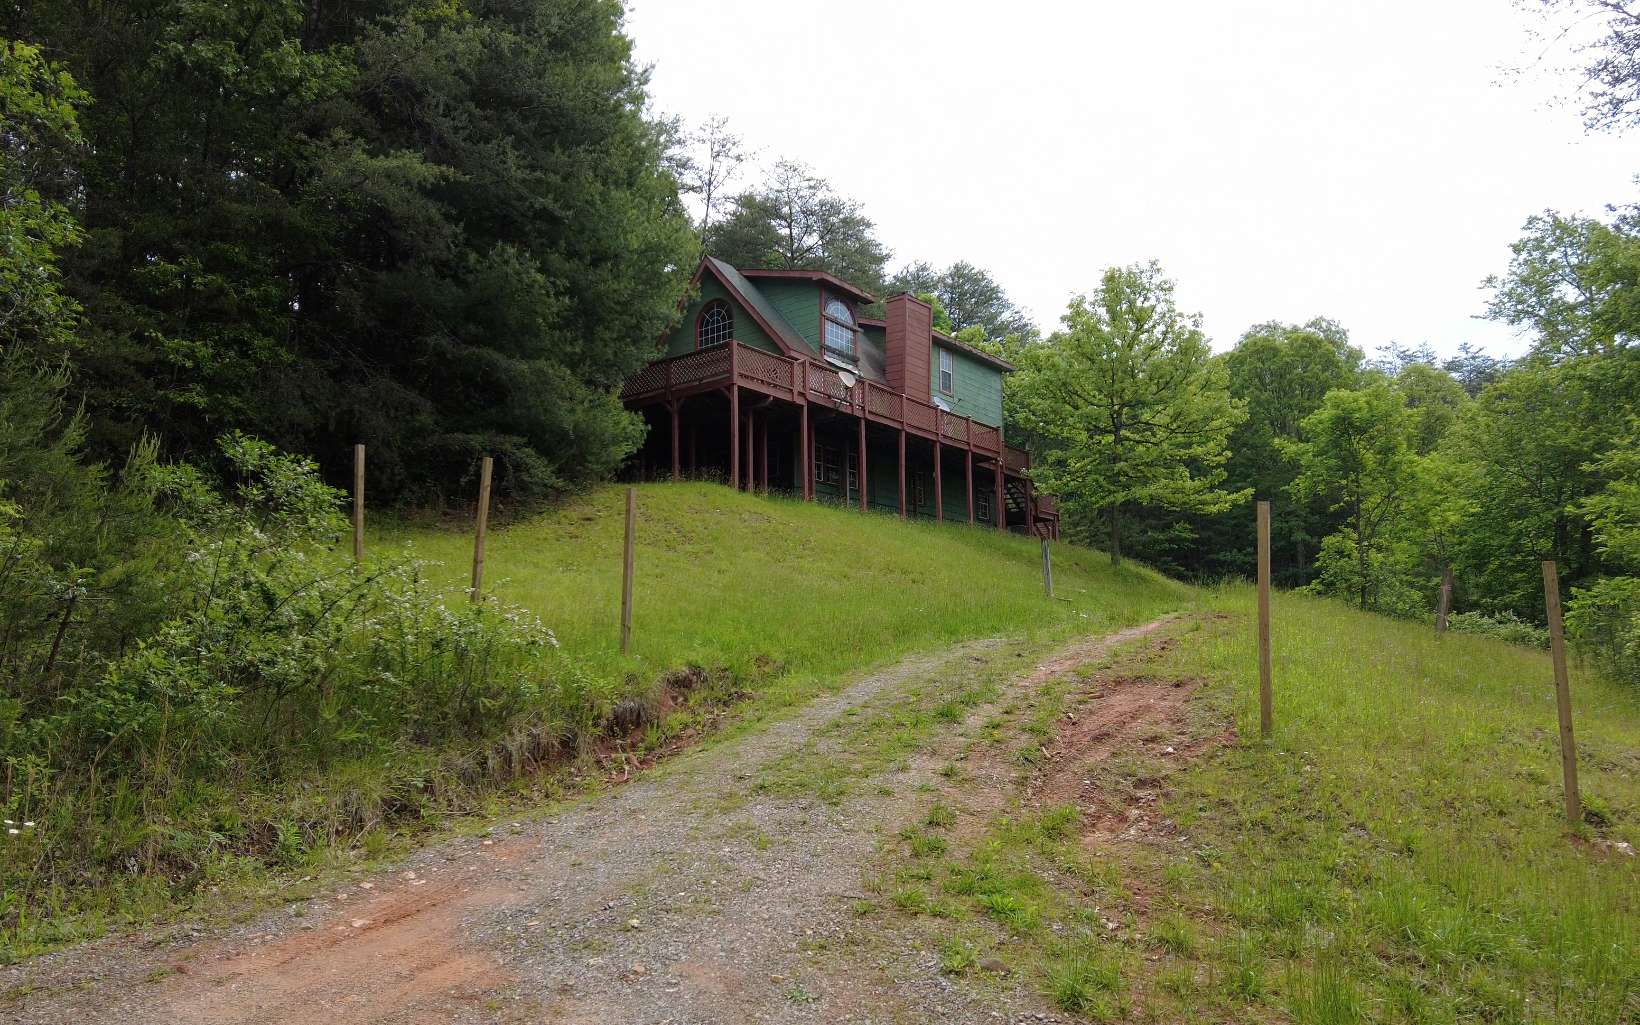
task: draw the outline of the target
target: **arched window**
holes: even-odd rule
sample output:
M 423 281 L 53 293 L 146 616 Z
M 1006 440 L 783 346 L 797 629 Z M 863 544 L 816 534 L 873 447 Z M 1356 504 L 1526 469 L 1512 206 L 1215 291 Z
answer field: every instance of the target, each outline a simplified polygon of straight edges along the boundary
M 851 363 L 856 362 L 855 333 L 855 320 L 850 306 L 839 298 L 828 297 L 823 306 L 824 347 L 826 354 Z
M 697 348 L 704 348 L 725 343 L 734 337 L 734 323 L 732 311 L 724 300 L 713 300 L 704 307 L 697 322 Z

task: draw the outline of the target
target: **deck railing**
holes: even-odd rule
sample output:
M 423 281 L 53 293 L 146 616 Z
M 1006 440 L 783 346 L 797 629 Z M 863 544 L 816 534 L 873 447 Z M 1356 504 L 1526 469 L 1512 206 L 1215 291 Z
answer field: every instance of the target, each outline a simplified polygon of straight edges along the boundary
M 928 436 L 938 435 L 941 441 L 1002 458 L 1008 470 L 1021 469 L 1027 463 L 1016 464 L 1013 450 L 1003 445 L 1001 429 L 956 414 L 871 381 L 859 380 L 852 389 L 844 387 L 840 373 L 826 364 L 776 354 L 735 341 L 662 359 L 643 367 L 628 380 L 621 393 L 622 400 L 637 401 L 697 392 L 732 382 L 781 397 L 825 403 L 852 414 Z

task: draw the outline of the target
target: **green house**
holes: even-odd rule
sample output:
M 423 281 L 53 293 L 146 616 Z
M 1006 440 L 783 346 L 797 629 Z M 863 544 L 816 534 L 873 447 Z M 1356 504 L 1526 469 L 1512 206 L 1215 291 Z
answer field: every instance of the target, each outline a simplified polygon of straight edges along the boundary
M 913 295 L 898 294 L 880 303 L 881 320 L 865 315 L 880 306 L 873 294 L 827 273 L 815 271 L 739 269 L 707 256 L 697 270 L 691 295 L 676 328 L 660 340 L 656 359 L 628 381 L 622 394 L 627 406 L 643 413 L 651 428 L 637 464 L 644 477 L 715 477 L 738 489 L 772 490 L 911 517 L 953 520 L 1056 537 L 1059 519 L 1048 498 L 1035 494 L 1026 476 L 1030 457 L 1003 438 L 1002 382 L 1011 365 L 932 328 L 932 309 Z

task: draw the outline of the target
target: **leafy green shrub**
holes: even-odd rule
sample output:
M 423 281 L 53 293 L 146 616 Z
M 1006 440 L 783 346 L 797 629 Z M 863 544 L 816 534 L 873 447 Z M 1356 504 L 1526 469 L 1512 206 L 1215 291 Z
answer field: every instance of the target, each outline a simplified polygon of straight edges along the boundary
M 1548 648 L 1548 630 L 1529 623 L 1507 611 L 1489 614 L 1473 611 L 1449 615 L 1448 628 L 1455 632 L 1481 635 L 1508 642 L 1536 648 Z
M 14 929 L 47 896 L 100 880 L 149 877 L 185 887 L 246 856 L 274 865 L 296 865 L 322 845 L 371 835 L 389 818 L 413 818 L 486 784 L 575 756 L 605 731 L 632 685 L 598 679 L 558 651 L 556 639 L 531 613 L 493 601 L 445 600 L 412 560 L 358 568 L 339 553 L 341 494 L 320 482 L 313 462 L 236 433 L 220 440 L 227 479 L 214 481 L 196 467 L 155 464 L 150 447 L 141 449 L 117 480 L 79 459 L 80 420 L 61 414 L 62 375 L 14 362 L 0 367 L 0 606 L 9 627 L 0 634 L 0 796 L 7 818 L 34 825 L 0 837 L 0 929 Z M 20 398 L 32 389 L 38 402 L 31 412 Z
M 1640 685 L 1640 577 L 1624 576 L 1603 579 L 1588 587 L 1577 590 L 1567 604 L 1566 625 L 1569 633 L 1613 678 Z

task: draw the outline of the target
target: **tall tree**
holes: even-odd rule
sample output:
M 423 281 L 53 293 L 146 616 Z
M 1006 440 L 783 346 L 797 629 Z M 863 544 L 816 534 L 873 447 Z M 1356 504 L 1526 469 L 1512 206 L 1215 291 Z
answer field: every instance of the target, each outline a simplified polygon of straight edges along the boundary
M 1355 386 L 1363 358 L 1361 351 L 1350 344 L 1347 331 L 1335 321 L 1319 317 L 1303 324 L 1264 323 L 1248 328 L 1231 351 L 1220 357 L 1226 368 L 1231 395 L 1245 404 L 1247 418 L 1236 427 L 1230 439 L 1231 456 L 1226 465 L 1228 487 L 1250 489 L 1255 496 L 1283 506 L 1272 524 L 1272 570 L 1277 579 L 1292 586 L 1304 583 L 1319 539 L 1330 531 L 1333 522 L 1323 505 L 1290 500 L 1290 486 L 1299 469 L 1283 446 L 1304 440 L 1303 423 L 1330 390 Z M 1252 573 L 1256 540 L 1249 519 L 1233 511 L 1204 525 L 1204 543 L 1197 568 L 1210 573 Z
M 727 203 L 728 191 L 752 156 L 739 135 L 729 131 L 727 118 L 720 116 L 707 120 L 686 139 L 690 151 L 683 155 L 677 172 L 682 190 L 687 194 L 697 197 L 702 209 L 697 229 L 703 239 L 711 237 L 714 220 Z
M 1417 455 L 1429 455 L 1443 442 L 1460 412 L 1469 403 L 1469 397 L 1460 382 L 1446 371 L 1428 363 L 1414 362 L 1405 365 L 1394 379 L 1394 387 L 1402 396 L 1412 417 L 1409 440 Z
M 19 41 L 0 41 L 0 297 L 0 351 L 26 350 L 34 358 L 69 348 L 79 307 L 63 290 L 58 261 L 59 252 L 80 243 L 81 229 L 66 202 L 74 189 L 71 152 L 80 145 L 79 112 L 89 97 L 62 68 L 46 60 L 39 48 Z
M 369 442 L 374 493 L 431 499 L 460 483 L 482 451 L 497 455 L 501 492 L 538 493 L 609 472 L 641 437 L 641 423 L 621 408 L 614 391 L 674 315 L 696 244 L 663 155 L 669 133 L 644 117 L 645 75 L 634 66 L 618 0 L 365 0 L 341 5 L 285 0 L 226 0 L 220 3 L 38 4 L 12 8 L 13 29 L 49 44 L 97 99 L 83 120 L 88 142 L 83 178 L 87 241 L 64 271 L 91 324 L 79 359 L 104 452 L 120 450 L 143 431 L 159 431 L 172 451 L 205 455 L 223 429 L 241 427 L 315 456 L 340 478 L 351 441 Z
M 1362 609 L 1373 608 L 1385 581 L 1389 543 L 1405 500 L 1414 486 L 1418 458 L 1409 443 L 1411 421 L 1402 395 L 1381 379 L 1359 390 L 1334 390 L 1326 394 L 1320 407 L 1302 422 L 1306 440 L 1293 447 L 1301 469 L 1291 488 L 1300 499 L 1319 498 L 1345 517 L 1345 526 L 1323 540 L 1319 564 L 1321 590 L 1354 595 Z
M 884 281 L 884 270 L 889 254 L 874 235 L 874 225 L 855 202 L 837 195 L 829 183 L 798 162 L 780 161 L 763 184 L 736 197 L 731 210 L 706 238 L 707 251 L 736 266 L 770 269 L 797 269 L 826 271 L 868 289 L 878 290 Z
M 1228 436 L 1245 415 L 1241 404 L 1230 398 L 1223 366 L 1213 361 L 1197 316 L 1183 314 L 1175 305 L 1173 284 L 1155 263 L 1106 270 L 1096 294 L 1074 298 L 1063 319 L 1063 328 L 1041 344 L 1026 348 L 1010 394 L 1019 419 L 1050 446 L 1035 474 L 1044 488 L 1064 498 L 1068 511 L 1079 516 L 1102 515 L 1108 532 L 1110 560 L 1119 565 L 1123 552 L 1123 521 L 1134 510 L 1151 509 L 1176 514 L 1217 512 L 1246 499 L 1249 492 L 1222 490 Z
M 939 271 L 924 260 L 906 266 L 889 281 L 886 289 L 891 292 L 907 291 L 916 294 L 930 293 L 938 297 L 950 320 L 952 333 L 978 326 L 987 338 L 1002 339 L 1011 334 L 1033 339 L 1038 333 L 1035 325 L 1025 313 L 1019 309 L 989 272 L 967 261 L 958 261 Z
M 1580 100 L 1587 129 L 1625 130 L 1640 123 L 1640 5 L 1629 0 L 1516 0 L 1522 6 L 1537 7 L 1546 14 L 1551 24 L 1549 35 L 1553 44 L 1570 44 L 1582 79 Z

